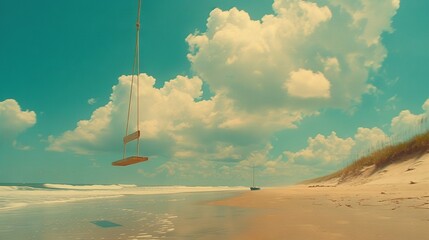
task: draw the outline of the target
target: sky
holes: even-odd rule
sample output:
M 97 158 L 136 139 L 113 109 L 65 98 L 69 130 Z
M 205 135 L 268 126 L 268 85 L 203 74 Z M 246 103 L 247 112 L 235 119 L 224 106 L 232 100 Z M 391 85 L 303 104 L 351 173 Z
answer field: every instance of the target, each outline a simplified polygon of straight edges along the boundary
M 140 50 L 140 104 L 141 154 L 149 157 L 149 161 L 125 167 L 112 167 L 111 162 L 121 159 L 134 54 L 137 1 L 59 1 L 1 0 L 0 5 L 0 182 L 17 183 L 127 184 L 152 185 L 250 185 L 253 166 L 259 186 L 274 186 L 290 184 L 336 171 L 362 155 L 382 146 L 403 140 L 426 129 L 429 112 L 429 96 L 427 70 L 429 59 L 428 1 L 373 0 L 326 0 L 312 1 L 290 0 L 176 0 L 143 0 L 141 13 Z M 128 147 L 127 155 L 135 155 L 134 147 Z

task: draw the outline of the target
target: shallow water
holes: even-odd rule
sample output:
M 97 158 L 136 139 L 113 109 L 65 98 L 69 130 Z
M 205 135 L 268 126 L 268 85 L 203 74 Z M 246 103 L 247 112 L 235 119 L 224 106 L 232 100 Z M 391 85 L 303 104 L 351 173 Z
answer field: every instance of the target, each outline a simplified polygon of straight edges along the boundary
M 31 239 L 55 240 L 102 239 L 226 239 L 240 230 L 240 223 L 250 212 L 243 209 L 210 205 L 204 204 L 208 201 L 230 197 L 239 192 L 232 192 L 179 193 L 173 194 L 149 195 L 129 195 L 111 198 L 96 199 L 62 203 L 34 205 L 8 211 L 0 211 L 0 239 L 14 240 Z

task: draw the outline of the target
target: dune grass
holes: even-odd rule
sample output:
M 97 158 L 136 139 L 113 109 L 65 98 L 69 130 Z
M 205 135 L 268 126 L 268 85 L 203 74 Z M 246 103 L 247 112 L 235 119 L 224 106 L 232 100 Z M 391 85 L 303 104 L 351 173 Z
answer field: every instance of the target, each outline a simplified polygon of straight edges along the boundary
M 314 183 L 326 181 L 336 178 L 339 178 L 339 182 L 341 182 L 345 179 L 352 177 L 357 176 L 361 173 L 361 170 L 369 166 L 375 166 L 374 171 L 375 172 L 393 163 L 403 161 L 408 159 L 414 157 L 425 154 L 429 149 L 429 131 L 425 132 L 425 133 L 417 135 L 409 140 L 404 142 L 389 146 L 387 146 L 368 155 L 360 158 L 355 161 L 351 164 L 344 168 L 338 171 L 328 175 L 303 182 L 304 183 Z

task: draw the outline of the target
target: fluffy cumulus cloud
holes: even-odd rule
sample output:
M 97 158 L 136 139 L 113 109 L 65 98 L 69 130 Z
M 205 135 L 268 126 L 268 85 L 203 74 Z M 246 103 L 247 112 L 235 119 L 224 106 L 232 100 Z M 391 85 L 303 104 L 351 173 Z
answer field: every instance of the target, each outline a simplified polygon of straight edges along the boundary
M 341 161 L 348 158 L 354 145 L 355 145 L 355 141 L 351 138 L 345 138 L 345 139 L 338 137 L 336 133 L 332 132 L 329 136 L 326 136 L 319 134 L 313 138 L 309 138 L 307 147 L 297 152 L 291 152 L 287 151 L 284 153 L 287 159 L 292 162 L 315 164 L 325 163 L 328 164 L 336 164 Z
M 389 141 L 389 137 L 380 129 L 375 127 L 373 128 L 367 128 L 359 127 L 353 137 L 341 138 L 334 132 L 327 136 L 319 134 L 314 137 L 310 137 L 307 142 L 307 147 L 295 152 L 287 151 L 283 153 L 285 158 L 289 161 L 289 164 L 300 165 L 311 165 L 317 168 L 323 168 L 327 166 L 341 166 L 348 161 L 357 159 L 357 158 L 371 150 L 375 150 L 376 148 L 381 146 Z
M 165 83 L 162 88 L 154 87 L 155 79 L 145 74 L 140 74 L 140 120 L 139 124 L 142 134 L 142 151 L 146 154 L 153 156 L 163 156 L 169 159 L 195 159 L 221 161 L 236 161 L 244 157 L 245 152 L 266 142 L 272 132 L 285 127 L 294 127 L 294 122 L 301 120 L 301 114 L 286 111 L 280 112 L 269 112 L 264 116 L 251 114 L 247 112 L 236 110 L 230 100 L 219 95 L 207 100 L 201 100 L 202 92 L 202 80 L 197 77 L 190 78 L 183 76 L 179 76 Z M 119 83 L 113 87 L 109 103 L 95 110 L 89 120 L 80 120 L 75 129 L 67 131 L 60 136 L 50 136 L 48 150 L 57 151 L 71 151 L 82 154 L 89 154 L 99 151 L 120 151 L 125 130 L 131 80 L 131 76 L 123 76 L 119 78 Z M 131 110 L 129 133 L 136 130 L 135 111 Z M 136 99 L 136 92 L 134 89 L 132 99 Z M 131 109 L 135 109 L 136 105 L 133 101 Z
M 282 156 L 270 157 L 270 137 L 275 133 L 287 128 L 296 128 L 299 121 L 308 116 L 317 115 L 321 108 L 346 108 L 360 102 L 361 96 L 375 87 L 368 80 L 369 71 L 377 71 L 386 56 L 386 50 L 379 39 L 382 33 L 391 30 L 390 22 L 399 6 L 398 1 L 383 1 L 379 5 L 368 0 L 328 0 L 324 1 L 276 0 L 272 4 L 274 13 L 265 15 L 260 19 L 252 19 L 247 12 L 234 8 L 228 10 L 214 9 L 208 17 L 206 29 L 189 35 L 186 40 L 189 46 L 188 58 L 196 77 L 179 76 L 168 81 L 160 88 L 155 87 L 155 79 L 145 74 L 141 74 L 140 105 L 141 109 L 140 123 L 131 122 L 132 131 L 138 123 L 142 131 L 142 152 L 151 156 L 161 156 L 169 160 L 157 170 L 173 176 L 188 164 L 204 172 L 214 168 L 236 175 L 238 165 L 245 169 L 256 155 L 259 160 L 257 164 L 266 172 L 282 174 L 279 169 L 291 168 L 300 169 L 299 163 L 318 158 L 329 164 L 339 162 L 339 156 L 351 151 L 356 141 L 351 138 L 342 139 L 334 133 L 328 136 L 320 135 L 309 139 L 309 147 L 297 153 L 285 153 L 292 161 L 286 162 Z M 71 151 L 83 154 L 88 154 L 100 151 L 120 151 L 128 107 L 128 94 L 131 76 L 122 76 L 114 87 L 108 103 L 94 111 L 89 119 L 79 121 L 76 127 L 58 136 L 50 136 L 48 149 L 54 151 Z M 213 96 L 203 101 L 202 82 L 209 86 Z M 334 151 L 335 158 L 328 151 Z
M 94 105 L 96 103 L 96 99 L 94 98 L 89 98 L 91 99 L 87 99 L 89 100 L 87 101 L 89 105 Z
M 274 15 L 266 15 L 260 20 L 251 19 L 247 12 L 235 8 L 225 11 L 218 9 L 212 11 L 207 21 L 207 30 L 189 35 L 186 39 L 189 45 L 190 52 L 188 56 L 193 68 L 210 86 L 214 92 L 224 94 L 229 98 L 241 109 L 263 111 L 267 109 L 296 109 L 313 111 L 323 107 L 333 107 L 344 108 L 359 102 L 362 94 L 369 93 L 368 89 L 373 89 L 372 84 L 368 82 L 368 71 L 379 69 L 386 55 L 386 51 L 380 40 L 381 33 L 391 31 L 391 20 L 399 6 L 399 1 L 384 1 L 356 0 L 340 1 L 334 0 L 319 2 L 295 0 L 275 0 L 273 4 Z
M 304 148 L 295 152 L 289 151 L 285 151 L 283 154 L 286 160 L 297 165 L 304 165 L 311 164 L 316 167 L 328 164 L 341 164 L 350 160 L 354 160 L 371 152 L 381 148 L 389 144 L 394 144 L 408 139 L 418 134 L 429 130 L 429 98 L 422 104 L 422 112 L 418 114 L 414 114 L 409 110 L 403 110 L 396 116 L 392 118 L 390 126 L 387 133 L 381 129 L 376 127 L 370 128 L 359 127 L 353 137 L 344 138 L 338 137 L 334 131 L 328 137 L 320 134 L 314 137 L 310 137 L 307 142 L 307 146 Z
M 154 88 L 155 79 L 142 73 L 140 76 L 140 120 L 139 124 L 141 129 L 143 138 L 151 140 L 148 145 L 143 144 L 143 148 L 146 153 L 151 155 L 163 152 L 170 152 L 174 146 L 171 142 L 175 141 L 179 143 L 182 141 L 177 133 L 184 131 L 190 127 L 190 122 L 194 119 L 202 120 L 208 113 L 206 110 L 210 109 L 210 106 L 206 107 L 207 102 L 201 101 L 197 103 L 193 99 L 200 96 L 201 80 L 196 77 L 190 78 L 179 76 L 175 79 L 165 84 L 163 88 L 159 89 Z M 47 150 L 60 151 L 71 151 L 83 154 L 87 154 L 99 151 L 111 150 L 116 151 L 121 148 L 122 138 L 125 134 L 125 130 L 129 98 L 129 93 L 131 81 L 131 76 L 120 76 L 118 85 L 113 86 L 109 102 L 105 105 L 95 110 L 89 120 L 82 120 L 78 122 L 76 128 L 66 132 L 62 135 L 58 137 L 50 136 L 49 141 L 51 143 Z M 129 133 L 136 131 L 136 105 L 135 100 L 131 103 L 130 126 Z M 132 99 L 136 99 L 136 92 L 134 88 Z
M 390 26 L 391 17 L 395 15 L 397 10 L 400 5 L 400 0 L 387 0 L 381 1 L 363 0 L 359 1 L 347 0 L 346 1 L 340 0 L 331 0 L 330 2 L 335 6 L 339 6 L 340 8 L 348 13 L 352 19 L 353 26 L 363 29 L 359 38 L 365 41 L 367 44 L 369 46 L 380 43 L 381 33 L 385 31 L 390 32 L 393 30 Z M 384 11 L 379 11 L 382 9 Z
M 329 90 L 330 88 L 330 82 L 326 79 L 322 73 L 318 72 L 319 73 L 314 73 L 311 71 L 303 69 L 299 69 L 298 71 L 291 72 L 290 77 L 285 83 L 284 86 L 288 91 L 289 95 L 297 97 L 306 98 L 329 98 L 330 94 Z
M 423 112 L 419 114 L 415 114 L 408 110 L 402 110 L 398 115 L 392 119 L 391 124 L 391 129 L 390 129 L 392 136 L 395 141 L 399 141 L 403 140 L 420 132 L 427 130 L 429 127 L 429 121 L 428 123 L 429 115 L 429 98 L 423 103 L 422 108 Z
M 355 155 L 359 155 L 364 152 L 370 150 L 376 149 L 382 147 L 385 143 L 389 142 L 389 137 L 384 131 L 379 128 L 376 127 L 372 128 L 365 128 L 359 127 L 361 128 L 358 128 L 356 133 L 354 137 L 356 144 L 354 151 Z
M 12 99 L 6 99 L 0 103 L 0 146 L 4 144 L 8 144 L 17 143 L 14 140 L 16 137 L 27 129 L 35 125 L 36 121 L 36 112 L 27 110 L 23 111 L 16 100 Z

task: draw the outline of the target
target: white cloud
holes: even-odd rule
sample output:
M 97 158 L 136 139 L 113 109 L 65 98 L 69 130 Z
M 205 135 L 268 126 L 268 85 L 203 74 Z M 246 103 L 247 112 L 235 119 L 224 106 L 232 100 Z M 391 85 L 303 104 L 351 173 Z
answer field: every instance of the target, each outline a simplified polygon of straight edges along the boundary
M 330 84 L 323 74 L 323 73 L 319 72 L 315 73 L 311 71 L 303 69 L 299 69 L 296 71 L 291 72 L 289 80 L 288 78 L 284 85 L 287 91 L 291 96 L 303 98 L 330 98 Z
M 315 3 L 302 1 L 298 1 L 276 0 L 273 4 L 273 8 L 282 21 L 286 21 L 285 23 L 290 28 L 285 31 L 290 31 L 296 33 L 307 35 L 310 35 L 315 29 L 320 24 L 332 18 L 332 14 L 330 10 L 327 6 L 320 7 Z M 269 18 L 272 16 L 265 16 Z
M 387 135 L 380 129 L 376 127 L 372 128 L 367 128 L 359 127 L 354 137 L 358 142 L 365 143 L 369 145 L 373 145 L 378 143 L 387 141 L 388 139 Z
M 418 134 L 429 130 L 429 99 L 427 99 L 422 106 L 423 112 L 419 114 L 414 114 L 409 110 L 403 110 L 396 116 L 392 118 L 390 128 L 391 135 L 386 134 L 382 129 L 376 127 L 370 128 L 359 127 L 353 137 L 341 138 L 334 132 L 327 136 L 319 134 L 308 139 L 307 146 L 296 152 L 288 151 L 284 151 L 284 155 L 290 164 L 297 165 L 301 165 L 305 166 L 311 163 L 313 167 L 322 169 L 324 164 L 340 164 L 351 160 L 355 160 L 360 157 L 383 147 L 387 144 L 394 144 L 405 140 Z
M 308 138 L 307 145 L 305 148 L 295 152 L 285 151 L 284 155 L 291 164 L 298 165 L 312 165 L 316 168 L 324 168 L 324 165 L 336 166 L 340 166 L 346 162 L 352 160 L 354 160 L 361 156 L 379 148 L 380 148 L 389 141 L 389 137 L 380 129 L 376 127 L 370 128 L 359 127 L 353 137 L 341 138 L 334 132 L 327 136 L 321 134 Z
M 32 148 L 29 146 L 23 145 L 17 141 L 15 139 L 12 143 L 12 145 L 15 149 L 19 150 L 26 151 L 30 150 Z
M 91 99 L 87 99 L 89 100 L 87 101 L 89 105 L 92 105 L 96 103 L 96 99 L 94 98 L 89 98 Z
M 362 29 L 362 33 L 360 37 L 363 40 L 370 46 L 371 45 L 378 44 L 380 41 L 381 33 L 385 32 L 389 32 L 393 31 L 390 25 L 391 23 L 391 19 L 395 14 L 400 5 L 400 0 L 386 0 L 382 1 L 364 0 L 359 1 L 351 0 L 330 0 L 331 3 L 336 6 L 340 6 L 341 8 L 349 13 L 353 20 L 353 27 Z
M 49 145 L 48 150 L 57 151 L 62 151 L 69 150 L 81 154 L 85 154 L 89 153 L 92 149 L 96 149 L 108 138 L 112 136 L 109 134 L 111 125 L 111 115 L 113 110 L 112 102 L 109 102 L 108 104 L 95 110 L 92 115 L 90 120 L 82 120 L 77 123 L 77 127 L 71 131 L 66 131 L 61 137 L 57 138 L 49 136 L 50 147 Z
M 429 99 L 427 99 L 422 106 L 423 113 L 419 114 L 414 114 L 409 110 L 404 110 L 400 112 L 398 116 L 394 117 L 391 122 L 391 127 L 390 131 L 395 141 L 399 141 L 404 140 L 418 133 L 428 129 L 429 109 Z
M 20 134 L 29 128 L 35 125 L 36 121 L 36 112 L 27 110 L 23 111 L 15 99 L 6 99 L 0 103 L 0 145 L 8 143 L 12 143 L 15 138 Z
M 375 150 L 389 141 L 388 137 L 380 128 L 367 128 L 359 127 L 353 137 L 349 137 L 341 138 L 334 132 L 327 136 L 321 134 L 308 138 L 307 146 L 295 152 L 289 151 L 284 151 L 282 156 L 275 163 L 275 169 L 266 168 L 267 175 L 277 175 L 281 174 L 295 181 L 299 181 L 325 175 L 331 173 L 337 169 L 343 167 L 351 161 L 355 160 L 362 156 L 367 154 L 371 151 Z
M 243 166 L 256 156 L 262 161 L 260 166 L 268 172 L 284 173 L 275 169 L 300 168 L 297 162 L 320 159 L 327 163 L 335 163 L 353 147 L 354 142 L 352 138 L 341 139 L 334 133 L 326 137 L 321 135 L 309 139 L 309 147 L 297 153 L 289 153 L 296 163 L 286 163 L 279 158 L 270 158 L 269 140 L 272 134 L 286 128 L 297 128 L 296 124 L 307 116 L 316 115 L 320 109 L 332 107 L 345 109 L 359 102 L 362 95 L 372 89 L 368 82 L 368 73 L 379 68 L 386 55 L 386 50 L 378 39 L 383 32 L 391 30 L 390 21 L 397 9 L 396 5 L 374 4 L 374 12 L 380 12 L 376 21 L 365 21 L 361 19 L 374 19 L 373 15 L 364 13 L 365 0 L 344 3 L 328 0 L 323 4 L 297 0 L 275 0 L 273 4 L 274 14 L 266 15 L 258 20 L 252 20 L 247 12 L 233 8 L 227 11 L 214 9 L 207 20 L 207 29 L 203 32 L 197 31 L 186 38 L 190 52 L 187 56 L 190 61 L 196 77 L 179 76 L 165 83 L 162 88 L 154 87 L 155 79 L 142 73 L 140 126 L 142 131 L 142 153 L 152 156 L 160 156 L 170 160 L 159 168 L 159 172 L 175 174 L 189 170 L 193 165 L 198 166 L 202 175 L 204 171 L 212 171 L 211 167 L 223 166 L 223 170 L 237 173 L 238 169 L 224 162 Z M 79 121 L 75 129 L 66 132 L 59 136 L 49 136 L 49 150 L 68 151 L 85 154 L 101 151 L 120 151 L 124 132 L 130 76 L 122 76 L 112 92 L 109 103 L 95 110 L 89 120 Z M 214 96 L 206 101 L 201 99 L 203 81 L 208 84 Z
M 356 155 L 351 157 L 354 157 L 359 156 L 363 153 L 368 151 L 369 150 L 374 150 L 380 148 L 386 143 L 389 141 L 389 137 L 384 133 L 384 131 L 376 127 L 372 128 L 367 128 L 359 127 L 354 137 L 355 142 L 355 146 L 352 152 Z
M 271 166 L 275 165 L 269 156 L 269 152 L 273 149 L 272 145 L 268 144 L 263 149 L 259 150 L 252 151 L 247 157 L 247 158 L 241 161 L 237 167 L 240 168 L 251 168 L 254 166 L 258 167 L 259 166 Z
M 422 106 L 422 109 L 427 113 L 429 113 L 429 99 L 427 99 Z
M 309 137 L 307 147 L 297 152 L 284 151 L 284 153 L 288 160 L 294 163 L 310 164 L 337 164 L 344 160 L 348 158 L 354 145 L 355 145 L 355 141 L 351 138 L 346 138 L 344 139 L 337 136 L 335 132 L 333 132 L 328 136 L 326 136 L 319 134 L 313 138 Z
M 278 111 L 270 110 L 264 115 L 254 114 L 235 109 L 232 101 L 221 95 L 217 95 L 208 100 L 201 100 L 202 81 L 197 77 L 189 78 L 180 75 L 166 83 L 159 89 L 154 87 L 155 79 L 145 74 L 141 74 L 140 95 L 140 127 L 142 134 L 142 153 L 154 156 L 161 155 L 169 159 L 201 159 L 225 161 L 237 161 L 244 157 L 256 146 L 266 143 L 272 133 L 280 129 L 296 127 L 294 123 L 301 120 L 302 114 L 289 111 Z M 95 110 L 89 120 L 80 120 L 75 129 L 67 131 L 59 136 L 50 136 L 48 150 L 55 151 L 70 151 L 81 154 L 90 154 L 99 151 L 120 151 L 125 128 L 129 96 L 130 76 L 121 76 L 118 85 L 114 86 L 109 103 Z M 136 127 L 135 118 L 132 112 L 130 126 L 130 132 L 134 131 Z M 135 109 L 134 102 L 131 109 Z
M 222 94 L 233 100 L 236 107 L 248 111 L 271 109 L 297 109 L 311 112 L 324 107 L 348 108 L 352 105 L 360 102 L 361 95 L 375 92 L 374 86 L 367 83 L 369 71 L 378 69 L 386 56 L 386 50 L 379 39 L 382 33 L 391 30 L 390 22 L 399 5 L 384 1 L 339 1 L 332 0 L 323 3 L 295 0 L 275 0 L 273 6 L 274 14 L 265 16 L 260 20 L 252 20 L 248 14 L 235 8 L 225 11 L 218 9 L 213 10 L 208 18 L 206 32 L 197 32 L 187 37 L 190 52 L 188 56 L 194 70 L 207 83 L 216 94 Z M 287 78 L 291 89 L 299 82 L 301 86 L 307 82 L 289 80 L 298 73 L 313 73 L 308 84 L 298 90 L 289 90 L 286 95 L 283 87 Z M 322 90 L 316 91 L 314 84 L 321 84 Z M 303 93 L 301 89 L 309 90 Z M 302 68 L 309 72 L 303 72 Z
M 339 73 L 341 70 L 339 62 L 337 58 L 333 57 L 329 57 L 325 59 L 321 59 L 321 62 L 325 65 L 324 67 L 324 71 L 327 72 Z
M 193 99 L 200 96 L 196 93 L 201 90 L 202 81 L 195 77 L 190 79 L 180 76 L 164 85 L 161 89 L 154 88 L 155 79 L 142 73 L 140 77 L 141 82 L 140 87 L 140 126 L 143 138 L 151 141 L 144 141 L 149 142 L 154 145 L 147 146 L 143 143 L 143 149 L 156 149 L 148 154 L 157 154 L 163 151 L 170 151 L 174 146 L 173 142 L 175 141 L 180 144 L 180 137 L 176 133 L 186 130 L 195 119 L 202 121 L 208 114 L 211 106 L 205 101 L 195 102 Z M 125 130 L 129 96 L 129 89 L 131 80 L 131 76 L 120 76 L 118 85 L 112 88 L 112 92 L 109 103 L 95 110 L 89 120 L 83 120 L 79 121 L 75 129 L 66 132 L 62 135 L 58 137 L 50 136 L 49 141 L 51 143 L 47 150 L 60 151 L 71 151 L 82 154 L 87 154 L 102 150 L 119 150 L 122 143 L 122 138 L 125 134 Z M 132 109 L 130 125 L 130 133 L 136 129 L 135 114 L 135 103 L 133 102 L 131 108 Z M 136 90 L 133 92 L 135 100 Z

